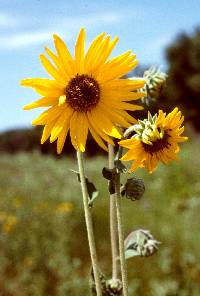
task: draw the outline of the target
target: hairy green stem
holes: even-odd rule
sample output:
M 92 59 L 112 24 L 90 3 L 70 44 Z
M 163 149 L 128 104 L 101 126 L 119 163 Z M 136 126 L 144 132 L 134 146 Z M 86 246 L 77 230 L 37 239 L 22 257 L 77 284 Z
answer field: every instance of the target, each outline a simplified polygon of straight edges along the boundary
M 77 157 L 79 170 L 80 176 L 81 185 L 83 200 L 84 209 L 86 225 L 88 237 L 89 246 L 92 265 L 94 276 L 95 284 L 96 288 L 97 296 L 102 296 L 101 282 L 100 281 L 99 274 L 98 261 L 95 243 L 93 228 L 91 213 L 88 203 L 88 193 L 85 178 L 84 168 L 83 161 L 83 156 L 82 152 L 78 151 L 77 152 Z
M 120 174 L 118 173 L 115 178 L 115 184 L 116 200 L 117 216 L 118 228 L 119 248 L 120 262 L 122 279 L 123 291 L 123 296 L 128 296 L 128 288 L 127 273 L 127 269 L 125 256 L 124 239 L 124 235 L 122 217 L 121 199 L 120 188 Z
M 112 279 L 117 279 L 118 275 L 118 244 L 117 229 L 117 225 L 116 206 L 116 194 L 111 194 L 110 197 L 110 232 L 111 244 L 112 264 Z M 108 144 L 108 164 L 110 169 L 113 169 L 114 167 L 114 147 L 110 144 Z

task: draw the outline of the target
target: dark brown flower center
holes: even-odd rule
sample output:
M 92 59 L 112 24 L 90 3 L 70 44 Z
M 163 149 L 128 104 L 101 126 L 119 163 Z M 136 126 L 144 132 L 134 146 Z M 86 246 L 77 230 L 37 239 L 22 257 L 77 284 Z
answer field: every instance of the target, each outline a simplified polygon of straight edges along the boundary
M 170 137 L 170 136 L 167 132 L 166 130 L 162 139 L 155 140 L 157 141 L 152 142 L 153 144 L 154 145 L 150 145 L 143 142 L 142 143 L 143 146 L 145 151 L 151 154 L 152 154 L 159 151 L 165 149 L 163 148 L 167 148 L 171 145 L 168 141 Z
M 81 112 L 85 112 L 89 111 L 95 107 L 99 101 L 100 97 L 100 89 L 99 85 L 95 79 L 85 74 L 80 75 L 78 74 L 73 78 L 72 78 L 67 86 L 66 91 L 66 98 L 68 103 L 71 107 L 73 109 L 76 111 Z

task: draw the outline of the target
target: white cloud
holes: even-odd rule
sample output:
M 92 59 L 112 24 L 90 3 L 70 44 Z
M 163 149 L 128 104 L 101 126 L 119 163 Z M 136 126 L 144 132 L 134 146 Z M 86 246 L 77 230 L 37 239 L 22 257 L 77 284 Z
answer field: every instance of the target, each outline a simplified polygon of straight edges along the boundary
M 27 47 L 36 44 L 46 41 L 48 41 L 51 37 L 51 36 L 50 32 L 40 31 L 32 31 L 30 32 L 18 33 L 6 36 L 0 36 L 1 50 L 6 49 L 15 49 L 23 47 Z
M 66 36 L 67 31 L 67 42 L 72 38 L 74 32 L 77 32 L 80 27 L 85 27 L 92 26 L 93 28 L 98 26 L 102 24 L 111 24 L 119 22 L 121 19 L 121 15 L 117 13 L 105 13 L 103 14 L 99 14 L 91 15 L 86 17 L 82 17 L 76 18 L 78 17 L 64 19 L 60 19 L 49 26 L 48 26 L 42 30 L 34 30 L 18 32 L 13 34 L 0 35 L 0 43 L 1 45 L 0 50 L 11 49 L 20 49 L 24 47 L 27 47 L 40 44 L 48 41 L 52 39 L 52 34 L 56 32 L 57 33 Z

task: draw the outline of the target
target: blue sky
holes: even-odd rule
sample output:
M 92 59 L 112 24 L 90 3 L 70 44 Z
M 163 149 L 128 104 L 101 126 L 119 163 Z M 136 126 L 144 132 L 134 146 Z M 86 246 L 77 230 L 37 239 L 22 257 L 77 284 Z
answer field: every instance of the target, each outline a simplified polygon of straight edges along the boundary
M 113 53 L 117 55 L 131 48 L 137 54 L 140 64 L 159 65 L 165 67 L 164 49 L 179 33 L 184 31 L 191 34 L 200 23 L 200 0 L 175 0 L 154 0 L 150 1 L 144 0 L 131 0 L 127 1 L 109 0 L 96 1 L 74 0 L 4 0 L 0 0 L 0 98 L 1 102 L 0 107 L 0 131 L 18 127 L 26 127 L 31 126 L 31 121 L 36 115 L 40 113 L 40 110 L 27 111 L 22 110 L 22 106 L 38 98 L 37 94 L 32 90 L 19 86 L 19 82 L 22 78 L 31 77 L 46 77 L 47 75 L 41 66 L 38 57 L 46 45 L 53 47 L 52 34 L 56 33 L 62 36 L 65 40 L 70 50 L 72 50 L 75 39 L 80 27 L 85 27 L 87 31 L 87 45 L 98 34 L 104 31 L 113 37 L 116 35 L 120 37 L 120 41 Z

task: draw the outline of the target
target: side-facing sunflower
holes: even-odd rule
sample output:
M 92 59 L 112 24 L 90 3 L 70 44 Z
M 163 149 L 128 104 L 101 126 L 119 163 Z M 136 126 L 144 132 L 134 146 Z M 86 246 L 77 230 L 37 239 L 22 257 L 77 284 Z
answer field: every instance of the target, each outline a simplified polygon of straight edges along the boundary
M 42 97 L 38 100 L 24 107 L 25 110 L 40 107 L 50 107 L 31 123 L 34 125 L 44 125 L 43 135 L 40 142 L 43 143 L 50 137 L 50 142 L 57 140 L 57 152 L 61 154 L 68 131 L 70 132 L 71 142 L 76 150 L 85 151 L 88 129 L 96 141 L 103 149 L 107 150 L 106 142 L 113 144 L 111 137 L 121 138 L 121 134 L 117 126 L 129 127 L 131 123 L 135 123 L 135 119 L 126 112 L 126 110 L 138 110 L 143 108 L 129 102 L 141 98 L 146 94 L 136 91 L 144 85 L 144 80 L 138 80 L 118 79 L 134 68 L 137 64 L 136 56 L 130 50 L 107 61 L 111 53 L 118 40 L 117 36 L 112 40 L 104 33 L 100 34 L 91 44 L 86 54 L 84 52 L 85 34 L 85 30 L 81 29 L 75 45 L 74 56 L 73 58 L 65 44 L 57 35 L 54 35 L 54 42 L 57 53 L 53 53 L 49 48 L 45 48 L 47 54 L 52 59 L 53 63 L 43 54 L 40 56 L 42 65 L 53 79 L 39 78 L 30 78 L 22 80 L 21 84 L 35 89 Z
M 134 160 L 134 161 L 130 169 L 131 172 L 135 171 L 138 167 L 146 167 L 150 174 L 155 169 L 159 161 L 163 162 L 164 164 L 168 164 L 170 161 L 178 159 L 177 154 L 179 151 L 179 147 L 178 143 L 186 141 L 189 138 L 181 136 L 184 130 L 184 126 L 181 126 L 184 120 L 184 118 L 178 108 L 176 107 L 172 112 L 167 115 L 161 110 L 159 110 L 159 114 L 152 117 L 150 113 L 148 115 L 148 119 L 145 119 L 142 121 L 139 120 L 137 124 L 133 126 L 133 130 L 137 133 L 132 137 L 133 138 L 120 141 L 119 144 L 123 147 L 127 148 L 130 150 L 120 159 L 124 161 Z

